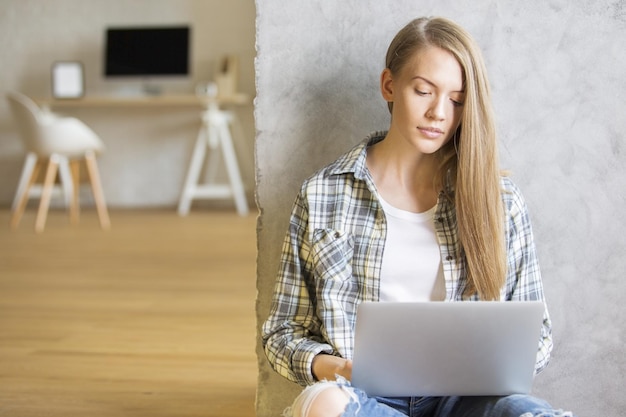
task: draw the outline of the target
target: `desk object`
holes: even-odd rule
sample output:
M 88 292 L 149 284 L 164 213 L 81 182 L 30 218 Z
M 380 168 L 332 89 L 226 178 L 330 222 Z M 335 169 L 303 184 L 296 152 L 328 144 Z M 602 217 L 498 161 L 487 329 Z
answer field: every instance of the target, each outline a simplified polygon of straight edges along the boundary
M 84 71 L 82 63 L 78 62 L 55 62 L 52 67 L 52 96 L 58 99 L 74 99 L 82 97 L 85 91 Z

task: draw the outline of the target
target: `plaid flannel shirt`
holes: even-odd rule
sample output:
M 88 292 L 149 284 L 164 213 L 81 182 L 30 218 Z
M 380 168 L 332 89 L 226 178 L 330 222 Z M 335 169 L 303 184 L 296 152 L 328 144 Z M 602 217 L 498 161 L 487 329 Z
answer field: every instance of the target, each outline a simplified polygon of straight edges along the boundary
M 262 340 L 267 358 L 277 373 L 304 386 L 316 382 L 311 370 L 312 358 L 320 352 L 352 359 L 356 306 L 363 301 L 378 301 L 381 269 L 386 233 L 385 215 L 376 196 L 377 192 L 366 166 L 366 147 L 384 138 L 386 132 L 376 132 L 346 154 L 305 181 L 295 201 L 281 254 L 279 271 L 269 317 L 262 327 Z M 506 283 L 501 292 L 501 300 L 544 300 L 544 295 L 529 216 L 522 195 L 510 179 L 502 177 L 503 199 L 506 215 L 506 237 L 508 269 Z M 466 282 L 465 259 L 459 255 L 455 208 L 443 192 L 438 199 L 435 216 L 435 228 L 440 248 L 446 287 L 446 301 L 461 301 Z M 548 363 L 552 347 L 551 322 L 546 308 L 539 343 L 535 372 L 540 372 Z

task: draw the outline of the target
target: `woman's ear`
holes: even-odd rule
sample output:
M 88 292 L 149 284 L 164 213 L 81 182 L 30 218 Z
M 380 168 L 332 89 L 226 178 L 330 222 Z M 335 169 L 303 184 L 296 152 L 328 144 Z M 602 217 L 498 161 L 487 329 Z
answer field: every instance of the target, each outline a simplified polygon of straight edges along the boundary
M 380 82 L 381 94 L 385 101 L 390 102 L 394 102 L 393 95 L 393 81 L 391 71 L 387 68 L 381 73 Z

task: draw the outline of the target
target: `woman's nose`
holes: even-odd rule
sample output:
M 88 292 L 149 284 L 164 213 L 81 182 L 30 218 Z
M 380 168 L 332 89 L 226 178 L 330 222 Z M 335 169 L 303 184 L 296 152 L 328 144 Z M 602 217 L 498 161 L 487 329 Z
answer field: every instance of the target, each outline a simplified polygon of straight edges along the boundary
M 427 116 L 435 120 L 442 120 L 445 118 L 444 101 L 443 99 L 435 99 L 431 104 L 431 106 L 428 111 Z

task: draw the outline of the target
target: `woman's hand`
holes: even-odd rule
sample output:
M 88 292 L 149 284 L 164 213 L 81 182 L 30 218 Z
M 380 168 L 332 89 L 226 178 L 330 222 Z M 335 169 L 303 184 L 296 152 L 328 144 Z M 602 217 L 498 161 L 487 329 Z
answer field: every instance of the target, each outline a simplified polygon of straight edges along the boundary
M 352 361 L 331 355 L 327 354 L 319 354 L 314 357 L 312 364 L 312 373 L 318 381 L 326 379 L 330 381 L 336 379 L 336 375 L 340 375 L 346 379 L 351 381 Z

